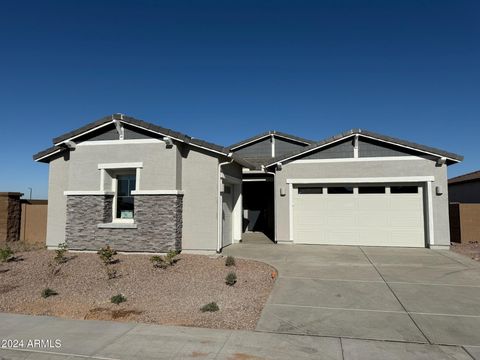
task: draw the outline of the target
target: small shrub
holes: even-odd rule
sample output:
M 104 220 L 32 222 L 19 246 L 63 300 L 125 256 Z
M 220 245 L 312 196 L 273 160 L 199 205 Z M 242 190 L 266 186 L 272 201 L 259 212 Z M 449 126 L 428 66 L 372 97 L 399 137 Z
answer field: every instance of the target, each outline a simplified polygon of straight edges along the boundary
M 42 290 L 41 294 L 42 298 L 49 298 L 47 297 L 58 295 L 58 294 L 55 290 L 48 288 L 46 288 Z
M 4 248 L 0 248 L 0 262 L 5 262 L 12 261 L 14 258 L 14 253 L 12 249 L 8 247 Z
M 106 267 L 107 276 L 109 280 L 112 279 L 117 278 L 118 275 L 117 270 L 111 267 Z
M 229 267 L 231 266 L 235 266 L 236 262 L 235 264 L 235 258 L 232 256 L 227 256 L 225 263 L 225 266 Z
M 157 268 L 165 269 L 169 266 L 168 265 L 165 261 L 163 256 L 156 255 L 151 257 L 150 260 L 153 264 L 154 267 Z
M 102 261 L 103 261 L 105 265 L 108 265 L 116 262 L 117 260 L 113 257 L 118 253 L 108 245 L 99 250 L 97 253 Z
M 127 300 L 127 299 L 124 295 L 120 294 L 118 294 L 116 295 L 111 297 L 110 301 L 115 304 L 118 305 L 121 303 L 126 302 Z
M 164 269 L 169 268 L 167 267 L 172 266 L 179 260 L 175 258 L 178 254 L 178 252 L 173 250 L 168 252 L 165 256 L 156 255 L 151 257 L 150 259 L 153 264 L 154 267 Z
M 67 245 L 66 243 L 62 243 L 58 245 L 58 249 L 55 250 L 56 254 L 54 260 L 59 264 L 65 263 L 68 260 L 66 256 L 65 255 L 68 249 Z
M 219 310 L 219 307 L 216 302 L 211 302 L 201 307 L 200 310 L 203 312 L 215 312 Z
M 236 272 L 229 272 L 226 277 L 225 279 L 225 283 L 230 286 L 234 286 L 237 281 L 237 277 L 235 273 Z

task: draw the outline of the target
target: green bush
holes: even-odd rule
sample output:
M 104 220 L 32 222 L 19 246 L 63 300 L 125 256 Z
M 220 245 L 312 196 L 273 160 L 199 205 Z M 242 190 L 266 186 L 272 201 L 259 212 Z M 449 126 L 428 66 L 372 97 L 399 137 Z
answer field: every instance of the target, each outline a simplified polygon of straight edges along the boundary
M 219 310 L 219 307 L 216 302 L 211 302 L 201 307 L 200 310 L 203 312 L 215 312 Z
M 99 250 L 97 253 L 102 261 L 103 261 L 105 265 L 109 265 L 118 261 L 113 257 L 118 253 L 108 245 Z
M 165 269 L 169 267 L 170 266 L 172 266 L 179 260 L 175 257 L 180 253 L 176 251 L 173 251 L 173 250 L 168 252 L 165 256 L 156 255 L 151 257 L 150 259 L 153 264 L 154 267 L 159 268 Z
M 225 279 L 225 283 L 230 286 L 234 286 L 237 281 L 237 277 L 235 273 L 236 272 L 229 272 L 226 277 Z
M 54 260 L 59 264 L 65 263 L 68 260 L 66 256 L 65 255 L 68 250 L 67 244 L 66 243 L 63 243 L 59 244 L 57 249 L 55 250 L 56 254 Z
M 14 256 L 13 258 L 14 252 L 8 247 L 4 248 L 0 248 L 0 262 L 7 262 L 13 260 Z
M 127 300 L 127 298 L 121 294 L 117 294 L 117 295 L 111 297 L 110 301 L 115 304 L 118 305 L 121 303 L 126 302 Z
M 231 266 L 235 266 L 236 262 L 235 263 L 235 258 L 232 256 L 227 256 L 225 263 L 225 266 L 229 267 Z
M 49 298 L 47 297 L 58 295 L 58 294 L 55 290 L 48 288 L 46 288 L 42 290 L 41 294 L 42 298 Z

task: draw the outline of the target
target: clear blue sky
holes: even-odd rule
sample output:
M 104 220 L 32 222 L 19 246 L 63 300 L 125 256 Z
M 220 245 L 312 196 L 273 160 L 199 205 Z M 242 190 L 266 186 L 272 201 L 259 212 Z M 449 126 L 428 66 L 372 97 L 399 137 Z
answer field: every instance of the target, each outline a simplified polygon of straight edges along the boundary
M 13 1 L 0 1 L 0 158 L 2 165 L 0 191 L 26 191 L 32 186 L 36 198 L 47 196 L 48 165 L 32 162 L 32 154 L 51 145 L 52 138 L 108 114 L 121 112 L 213 142 L 226 145 L 265 130 L 275 129 L 314 139 L 321 139 L 351 128 L 363 128 L 437 147 L 464 155 L 465 161 L 448 169 L 451 176 L 480 168 L 479 148 L 480 112 L 480 1 L 359 1 L 142 1 Z

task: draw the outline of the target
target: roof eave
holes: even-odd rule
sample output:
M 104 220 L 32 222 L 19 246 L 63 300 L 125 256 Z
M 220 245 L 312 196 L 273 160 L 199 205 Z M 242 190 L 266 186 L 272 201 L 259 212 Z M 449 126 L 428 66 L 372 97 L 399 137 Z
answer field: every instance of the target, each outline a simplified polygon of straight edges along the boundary
M 463 161 L 463 156 L 443 151 L 438 152 L 439 149 L 436 149 L 421 145 L 393 138 L 374 133 L 372 132 L 359 129 L 353 129 L 334 136 L 325 140 L 315 143 L 296 153 L 292 153 L 286 156 L 274 159 L 271 163 L 264 166 L 266 167 L 270 167 L 282 162 L 288 161 L 318 149 L 322 147 L 327 146 L 336 142 L 341 141 L 354 136 L 363 136 L 367 138 L 372 138 L 378 141 L 389 143 L 402 147 L 411 149 L 416 151 L 435 156 L 439 158 L 446 158 L 448 166 Z

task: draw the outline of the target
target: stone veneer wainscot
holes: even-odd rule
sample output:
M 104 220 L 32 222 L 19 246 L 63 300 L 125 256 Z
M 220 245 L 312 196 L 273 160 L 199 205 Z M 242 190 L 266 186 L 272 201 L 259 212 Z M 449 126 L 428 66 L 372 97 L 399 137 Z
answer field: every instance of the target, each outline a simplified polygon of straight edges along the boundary
M 161 195 L 134 195 L 135 219 L 134 227 L 126 228 L 110 228 L 99 227 L 100 224 L 108 224 L 112 222 L 112 209 L 113 195 L 67 195 L 66 242 L 70 249 L 89 250 L 97 250 L 108 244 L 116 250 L 138 252 L 164 252 L 181 249 L 183 194 L 163 194 Z

